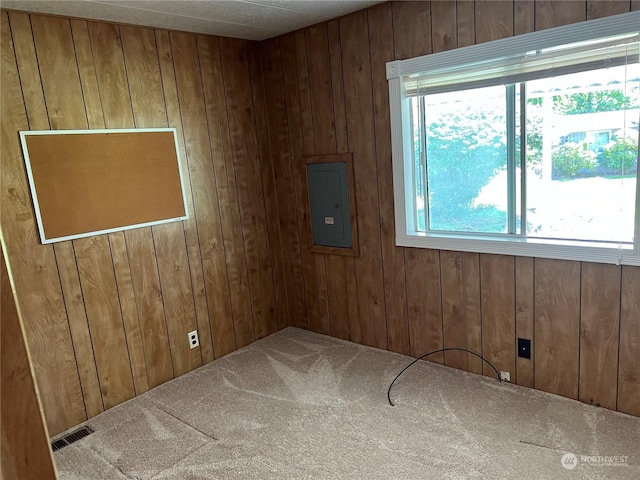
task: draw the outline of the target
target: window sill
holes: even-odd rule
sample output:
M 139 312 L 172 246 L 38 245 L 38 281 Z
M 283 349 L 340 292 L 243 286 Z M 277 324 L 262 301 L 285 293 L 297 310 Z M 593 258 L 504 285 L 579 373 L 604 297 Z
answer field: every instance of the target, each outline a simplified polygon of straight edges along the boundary
M 473 237 L 458 235 L 417 233 L 413 235 L 400 235 L 396 237 L 396 245 L 405 247 L 424 248 L 470 252 L 545 258 L 613 264 L 632 265 L 640 266 L 640 252 L 635 251 L 630 245 L 619 249 L 617 244 L 609 243 L 584 242 L 523 238 L 491 238 Z

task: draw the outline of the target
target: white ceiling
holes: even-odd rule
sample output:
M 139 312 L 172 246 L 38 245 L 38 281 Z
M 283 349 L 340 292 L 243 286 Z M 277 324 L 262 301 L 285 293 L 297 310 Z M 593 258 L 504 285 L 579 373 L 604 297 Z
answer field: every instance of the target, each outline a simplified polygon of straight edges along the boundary
M 2 8 L 101 20 L 130 24 L 255 40 L 263 40 L 307 26 L 344 15 L 383 2 L 362 0 L 335 0 L 331 1 L 319 0 L 0 0 Z

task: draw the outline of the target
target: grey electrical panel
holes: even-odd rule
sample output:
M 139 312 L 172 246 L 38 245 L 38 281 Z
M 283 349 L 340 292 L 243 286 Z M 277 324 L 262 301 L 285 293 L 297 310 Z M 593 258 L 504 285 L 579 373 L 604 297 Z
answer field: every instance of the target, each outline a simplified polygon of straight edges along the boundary
M 312 163 L 307 164 L 307 170 L 314 245 L 335 247 L 352 248 L 350 217 L 349 194 L 346 162 L 334 162 Z

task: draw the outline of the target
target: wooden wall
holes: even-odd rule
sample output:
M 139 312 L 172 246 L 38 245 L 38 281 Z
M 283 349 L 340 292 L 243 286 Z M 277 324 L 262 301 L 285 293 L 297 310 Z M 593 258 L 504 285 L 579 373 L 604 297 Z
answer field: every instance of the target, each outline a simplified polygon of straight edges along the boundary
M 554 260 L 395 247 L 388 89 L 385 73 L 385 62 L 431 53 L 640 8 L 638 1 L 476 1 L 391 2 L 260 43 L 267 107 L 282 245 L 287 296 L 287 313 L 292 325 L 369 345 L 415 356 L 444 347 L 465 347 L 482 354 L 500 370 L 509 371 L 515 383 L 640 416 L 640 268 Z M 353 152 L 360 247 L 360 258 L 313 254 L 309 252 L 310 234 L 305 227 L 308 213 L 303 156 Z M 432 359 L 463 370 L 493 375 L 479 359 L 453 351 Z M 516 337 L 532 339 L 533 360 L 524 360 L 516 357 Z
M 1 314 L 0 339 L 1 394 L 0 399 L 0 448 L 1 452 L 0 469 L 0 479 L 5 480 L 37 479 L 50 480 L 57 478 L 48 436 L 26 346 L 21 324 L 8 274 L 3 250 L 0 247 L 0 310 Z
M 37 15 L 2 11 L 2 104 L 1 209 L 2 231 L 50 434 L 56 434 L 130 398 L 288 325 L 279 225 L 277 219 L 274 177 L 262 167 L 271 165 L 259 60 L 254 42 Z M 48 245 L 39 243 L 18 135 L 18 130 L 156 127 L 177 127 L 184 172 L 188 172 L 187 195 L 190 220 Z M 186 333 L 198 329 L 201 347 L 190 350 Z

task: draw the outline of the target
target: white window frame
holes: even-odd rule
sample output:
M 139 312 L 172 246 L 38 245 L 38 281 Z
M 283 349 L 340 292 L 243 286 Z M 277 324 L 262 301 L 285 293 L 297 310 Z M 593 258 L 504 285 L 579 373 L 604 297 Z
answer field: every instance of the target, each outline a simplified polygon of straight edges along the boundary
M 559 259 L 640 266 L 640 168 L 638 174 L 636 193 L 636 211 L 633 249 L 616 241 L 611 243 L 499 236 L 479 233 L 475 235 L 428 232 L 418 232 L 415 223 L 415 205 L 413 197 L 413 183 L 414 179 L 410 113 L 410 96 L 404 94 L 403 77 L 423 73 L 443 66 L 488 61 L 500 56 L 517 56 L 533 50 L 540 50 L 609 36 L 636 33 L 640 30 L 640 11 L 637 11 L 540 31 L 405 60 L 388 62 L 386 68 L 389 89 L 396 240 L 396 245 L 400 246 Z

